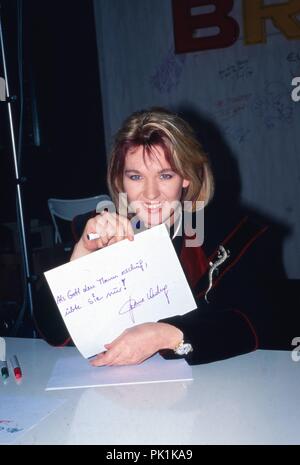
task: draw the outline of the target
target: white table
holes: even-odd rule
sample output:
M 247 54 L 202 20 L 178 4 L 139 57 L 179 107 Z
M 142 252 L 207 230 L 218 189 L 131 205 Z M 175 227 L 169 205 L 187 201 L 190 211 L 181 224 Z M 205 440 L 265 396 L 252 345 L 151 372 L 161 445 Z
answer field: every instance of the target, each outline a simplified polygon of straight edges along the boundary
M 6 395 L 42 395 L 66 399 L 65 403 L 33 428 L 18 439 L 17 444 L 144 444 L 190 445 L 196 444 L 300 444 L 299 428 L 300 408 L 300 362 L 294 362 L 291 357 L 291 352 L 277 351 L 261 351 L 210 364 L 193 367 L 194 381 L 166 383 L 52 391 L 44 391 L 56 360 L 78 350 L 74 348 L 53 348 L 40 339 L 6 338 L 8 355 L 17 354 L 24 373 L 23 380 L 19 386 L 12 377 L 7 384 L 0 383 L 0 397 Z

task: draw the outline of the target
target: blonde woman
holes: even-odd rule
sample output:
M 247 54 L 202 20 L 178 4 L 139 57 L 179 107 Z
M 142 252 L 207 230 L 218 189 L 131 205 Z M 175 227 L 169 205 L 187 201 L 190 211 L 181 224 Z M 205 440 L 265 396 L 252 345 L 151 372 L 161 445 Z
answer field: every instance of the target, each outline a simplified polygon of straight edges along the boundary
M 160 107 L 137 112 L 128 117 L 116 135 L 111 153 L 107 182 L 117 211 L 104 211 L 87 220 L 85 216 L 76 219 L 74 225 L 81 234 L 72 255 L 73 260 L 124 239 L 134 240 L 134 228 L 148 228 L 164 222 L 168 226 L 173 243 L 198 304 L 198 308 L 184 315 L 137 325 L 126 330 L 117 338 L 106 345 L 106 350 L 90 362 L 95 366 L 137 364 L 158 352 L 167 357 L 185 357 L 189 364 L 203 363 L 223 359 L 261 348 L 289 348 L 290 339 L 288 331 L 278 335 L 278 317 L 274 305 L 265 292 L 265 283 L 261 281 L 263 263 L 268 261 L 266 244 L 270 244 L 270 233 L 268 227 L 242 216 L 237 222 L 213 231 L 205 222 L 204 241 L 203 245 L 203 220 L 197 225 L 197 214 L 206 209 L 214 194 L 214 181 L 208 158 L 190 126 L 179 116 Z M 192 241 L 189 232 L 189 226 L 194 235 Z M 196 219 L 196 228 L 191 224 Z

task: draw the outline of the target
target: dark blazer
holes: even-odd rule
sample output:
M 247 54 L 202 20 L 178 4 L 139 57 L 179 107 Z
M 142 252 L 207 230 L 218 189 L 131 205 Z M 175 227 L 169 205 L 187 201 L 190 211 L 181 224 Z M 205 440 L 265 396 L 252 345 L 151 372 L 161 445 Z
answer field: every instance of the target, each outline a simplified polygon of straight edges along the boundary
M 190 364 L 206 363 L 231 357 L 259 349 L 275 349 L 290 350 L 296 327 L 300 328 L 300 319 L 285 295 L 281 285 L 285 282 L 285 275 L 282 263 L 282 237 L 276 228 L 263 223 L 257 218 L 245 215 L 241 212 L 231 217 L 226 225 L 217 225 L 206 220 L 204 245 L 197 249 L 185 247 L 186 238 L 176 238 L 174 244 L 197 302 L 197 309 L 185 315 L 167 318 L 160 321 L 172 324 L 183 331 L 185 340 L 193 345 L 193 351 L 186 358 Z M 204 299 L 209 285 L 209 271 L 218 258 L 218 251 L 221 244 L 229 256 L 217 269 L 213 275 L 211 290 Z M 172 351 L 160 351 L 167 358 L 177 357 Z
M 172 240 L 197 303 L 197 309 L 181 316 L 176 316 L 161 320 L 176 326 L 183 331 L 185 340 L 191 342 L 194 351 L 185 357 L 189 364 L 206 363 L 238 355 L 258 349 L 277 349 L 290 350 L 293 337 L 298 336 L 296 328 L 300 328 L 300 318 L 280 285 L 286 279 L 281 259 L 282 236 L 276 229 L 262 222 L 260 218 L 250 217 L 242 212 L 233 212 L 219 223 L 216 217 L 208 211 L 205 220 L 205 238 L 202 247 L 186 247 L 186 237 L 178 237 Z M 64 345 L 72 343 L 61 316 L 46 283 L 41 286 L 38 309 L 35 315 L 36 325 L 40 335 L 53 345 Z M 218 258 L 218 251 L 221 244 L 230 255 L 213 273 L 211 290 L 204 299 L 209 285 L 210 262 L 215 263 Z M 93 214 L 77 216 L 73 222 L 74 237 L 78 240 L 87 221 Z M 173 351 L 165 350 L 160 353 L 167 358 L 177 358 Z

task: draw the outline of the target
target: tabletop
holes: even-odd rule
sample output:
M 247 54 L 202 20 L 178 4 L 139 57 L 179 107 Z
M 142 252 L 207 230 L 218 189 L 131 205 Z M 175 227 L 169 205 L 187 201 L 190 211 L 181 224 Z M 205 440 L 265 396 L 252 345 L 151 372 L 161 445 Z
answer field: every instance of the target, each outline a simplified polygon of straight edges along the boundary
M 259 351 L 225 360 L 203 365 L 193 366 L 193 381 L 73 389 L 52 391 L 44 391 L 56 361 L 62 357 L 67 357 L 79 353 L 75 347 L 53 348 L 41 339 L 6 338 L 8 357 L 17 354 L 23 373 L 22 381 L 18 384 L 11 376 L 7 384 L 0 383 L 0 397 L 10 396 L 24 398 L 31 396 L 42 396 L 51 401 L 61 399 L 63 403 L 37 424 L 17 439 L 16 444 L 123 444 L 150 445 L 237 444 L 299 444 L 300 399 L 299 395 L 300 375 L 300 362 L 293 361 L 290 351 Z

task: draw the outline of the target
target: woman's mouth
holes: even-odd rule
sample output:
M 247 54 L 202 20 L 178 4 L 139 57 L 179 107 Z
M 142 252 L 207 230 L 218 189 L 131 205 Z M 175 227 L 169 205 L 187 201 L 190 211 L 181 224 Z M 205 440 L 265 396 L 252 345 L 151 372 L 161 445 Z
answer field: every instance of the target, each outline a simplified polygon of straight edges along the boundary
M 160 210 L 163 206 L 163 204 L 161 203 L 144 203 L 144 207 L 148 210 L 151 210 L 149 211 L 154 212 L 156 210 Z

